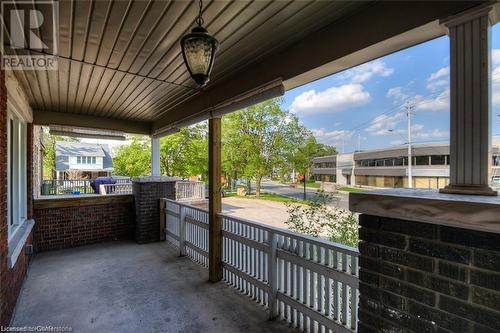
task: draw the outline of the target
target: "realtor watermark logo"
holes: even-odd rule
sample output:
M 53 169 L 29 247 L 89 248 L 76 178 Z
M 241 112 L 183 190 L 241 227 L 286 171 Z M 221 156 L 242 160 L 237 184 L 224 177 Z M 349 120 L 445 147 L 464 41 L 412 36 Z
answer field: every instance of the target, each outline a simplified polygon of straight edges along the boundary
M 59 5 L 58 1 L 45 1 L 41 0 L 31 1 L 1 1 L 1 17 L 2 21 L 1 42 L 1 68 L 13 70 L 58 70 L 58 47 L 59 41 L 58 37 L 59 25 Z

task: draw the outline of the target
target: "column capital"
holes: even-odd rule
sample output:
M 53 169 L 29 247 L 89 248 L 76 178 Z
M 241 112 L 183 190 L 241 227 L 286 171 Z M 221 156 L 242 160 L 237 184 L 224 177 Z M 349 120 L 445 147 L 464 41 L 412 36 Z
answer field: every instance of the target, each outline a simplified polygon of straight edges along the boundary
M 480 17 L 488 16 L 490 24 L 491 25 L 495 24 L 498 20 L 500 11 L 500 5 L 496 2 L 487 2 L 489 3 L 482 4 L 460 13 L 453 16 L 441 19 L 439 23 L 448 29 L 465 23 Z

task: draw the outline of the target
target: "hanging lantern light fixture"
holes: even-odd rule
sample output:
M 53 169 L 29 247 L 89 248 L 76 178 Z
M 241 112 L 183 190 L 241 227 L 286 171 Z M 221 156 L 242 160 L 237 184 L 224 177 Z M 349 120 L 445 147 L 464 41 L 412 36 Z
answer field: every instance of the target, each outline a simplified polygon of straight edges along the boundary
M 219 43 L 213 36 L 209 35 L 207 30 L 203 26 L 204 21 L 202 17 L 202 0 L 199 0 L 199 14 L 196 20 L 197 26 L 192 29 L 191 33 L 184 36 L 181 41 L 181 45 L 184 61 L 191 76 L 198 86 L 201 87 L 205 86 L 209 80 L 209 76 L 213 66 L 216 51 Z

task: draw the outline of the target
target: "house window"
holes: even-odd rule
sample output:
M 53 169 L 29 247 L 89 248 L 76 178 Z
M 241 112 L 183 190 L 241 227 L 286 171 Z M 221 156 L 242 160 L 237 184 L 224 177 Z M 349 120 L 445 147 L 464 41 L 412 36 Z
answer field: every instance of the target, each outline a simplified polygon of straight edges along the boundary
M 8 140 L 7 145 L 8 149 L 7 153 L 8 173 L 7 177 L 8 189 L 7 202 L 8 200 L 8 231 L 9 239 L 13 236 L 18 227 L 27 219 L 27 190 L 26 147 L 27 143 L 26 140 L 27 131 L 25 123 L 10 111 L 8 115 L 7 138 Z
M 96 157 L 86 156 L 78 156 L 77 159 L 77 164 L 96 164 Z

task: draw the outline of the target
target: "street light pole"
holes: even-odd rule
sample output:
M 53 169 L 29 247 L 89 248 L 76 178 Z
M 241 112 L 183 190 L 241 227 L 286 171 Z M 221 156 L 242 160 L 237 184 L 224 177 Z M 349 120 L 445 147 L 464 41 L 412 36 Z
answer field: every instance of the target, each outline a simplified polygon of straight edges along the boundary
M 408 186 L 409 188 L 413 188 L 412 166 L 412 138 L 411 125 L 411 121 L 412 111 L 414 106 L 411 102 L 407 102 L 405 108 L 406 108 L 407 118 L 407 122 L 408 130 L 407 128 L 408 138 Z

